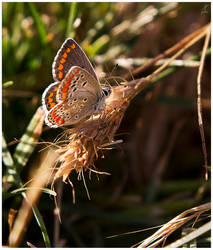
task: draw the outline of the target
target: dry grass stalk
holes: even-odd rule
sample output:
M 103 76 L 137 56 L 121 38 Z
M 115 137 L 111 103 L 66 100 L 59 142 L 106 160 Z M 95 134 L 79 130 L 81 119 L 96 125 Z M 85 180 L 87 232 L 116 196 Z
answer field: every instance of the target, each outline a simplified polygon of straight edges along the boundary
M 22 205 L 15 220 L 15 221 L 9 236 L 9 247 L 17 247 L 20 243 L 27 226 L 31 218 L 32 213 L 32 209 L 40 197 L 42 191 L 48 181 L 51 174 L 51 170 L 53 167 L 55 163 L 57 155 L 53 151 L 49 151 L 47 155 L 44 158 L 43 162 L 41 166 L 36 172 L 33 177 L 32 181 L 27 188 L 26 196 L 24 193 L 25 200 L 24 198 L 22 204 Z
M 155 63 L 159 61 L 159 60 L 170 56 L 177 51 L 181 49 L 187 44 L 191 41 L 210 28 L 210 23 L 207 24 L 189 35 L 183 39 L 167 50 L 157 56 L 151 60 L 146 64 L 139 67 L 132 72 L 132 75 L 135 77 L 140 74 L 144 71 L 151 66 L 155 65 Z M 126 79 L 129 79 L 129 74 L 127 74 L 123 77 Z
M 202 144 L 202 148 L 204 157 L 205 177 L 206 181 L 208 178 L 208 167 L 207 156 L 207 152 L 205 138 L 203 124 L 202 114 L 201 95 L 201 79 L 203 71 L 205 58 L 206 53 L 210 39 L 210 32 L 211 34 L 210 27 L 209 28 L 207 31 L 205 42 L 203 48 L 200 64 L 200 65 L 197 78 L 197 104 L 198 116 L 198 120 L 200 131 Z
M 151 236 L 144 240 L 142 244 L 139 245 L 139 247 L 144 248 L 142 247 L 147 247 L 149 248 L 158 246 L 161 243 L 166 241 L 167 237 L 177 229 L 187 222 L 195 218 L 197 220 L 198 217 L 203 213 L 210 210 L 211 208 L 211 203 L 206 203 L 204 204 L 187 210 L 177 216 L 168 222 L 161 228 L 155 233 Z

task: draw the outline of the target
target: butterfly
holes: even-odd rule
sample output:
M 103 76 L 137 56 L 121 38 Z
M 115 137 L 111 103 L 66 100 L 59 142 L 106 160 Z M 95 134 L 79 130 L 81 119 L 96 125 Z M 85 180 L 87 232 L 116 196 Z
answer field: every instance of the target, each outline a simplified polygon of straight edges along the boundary
M 55 82 L 51 84 L 47 87 L 42 95 L 42 104 L 45 115 L 45 123 L 50 127 L 55 128 L 64 126 L 77 124 L 83 121 L 103 108 L 105 102 L 105 98 L 110 95 L 110 89 L 102 88 L 93 67 L 85 53 L 77 43 L 71 37 L 65 40 L 54 59 L 52 67 L 52 72 Z

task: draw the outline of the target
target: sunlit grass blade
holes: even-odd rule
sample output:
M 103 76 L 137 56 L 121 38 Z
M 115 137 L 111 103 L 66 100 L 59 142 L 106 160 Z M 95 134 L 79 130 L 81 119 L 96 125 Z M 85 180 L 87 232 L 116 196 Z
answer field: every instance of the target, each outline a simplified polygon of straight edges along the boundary
M 77 2 L 73 2 L 69 4 L 71 5 L 70 6 L 69 15 L 67 27 L 66 34 L 66 38 L 70 37 L 73 38 L 75 37 L 75 29 L 73 25 L 78 12 L 78 4 Z
M 2 135 L 2 158 L 5 165 L 7 167 L 6 172 L 3 177 L 3 183 L 7 183 L 16 184 L 18 186 L 20 186 L 20 179 L 18 175 L 17 174 L 16 167 L 13 159 L 8 149 L 7 144 L 5 140 L 4 135 Z
M 51 57 L 50 48 L 49 50 L 48 43 L 48 39 L 44 24 L 43 23 L 36 8 L 34 3 L 33 2 L 29 2 L 28 4 L 30 9 L 32 13 L 32 15 L 35 21 L 38 31 L 41 41 L 42 44 L 45 48 L 46 55 L 46 59 L 49 61 Z
M 23 170 L 22 169 L 26 164 L 33 151 L 36 146 L 36 142 L 37 142 L 42 132 L 43 118 L 44 120 L 43 113 L 40 108 L 39 108 L 34 115 L 27 128 L 25 134 L 21 137 L 20 141 L 15 150 L 14 156 L 14 160 L 17 165 L 19 171 Z
M 21 193 L 26 191 L 30 189 L 32 190 L 39 189 L 35 187 L 36 188 L 30 187 L 24 187 L 22 188 L 16 189 L 11 192 L 13 194 Z M 56 192 L 50 189 L 46 188 L 38 188 L 42 191 L 44 192 L 42 193 L 47 193 L 47 194 L 55 196 L 57 195 Z

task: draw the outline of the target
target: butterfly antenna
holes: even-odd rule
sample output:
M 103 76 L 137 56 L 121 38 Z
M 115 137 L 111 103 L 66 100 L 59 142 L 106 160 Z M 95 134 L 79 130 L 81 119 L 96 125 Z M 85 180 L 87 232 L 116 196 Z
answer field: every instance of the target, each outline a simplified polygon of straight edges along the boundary
M 113 75 L 112 74 L 116 69 L 117 71 L 118 65 L 119 64 L 115 64 L 110 74 L 109 73 L 109 77 Z

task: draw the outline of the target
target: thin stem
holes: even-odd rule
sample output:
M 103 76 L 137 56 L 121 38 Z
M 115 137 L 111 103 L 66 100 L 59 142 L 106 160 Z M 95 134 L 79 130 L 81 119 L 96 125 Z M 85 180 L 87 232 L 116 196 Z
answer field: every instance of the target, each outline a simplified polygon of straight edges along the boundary
M 208 167 L 207 158 L 207 154 L 205 138 L 204 130 L 203 125 L 202 112 L 201 93 L 201 79 L 203 71 L 205 58 L 210 38 L 210 28 L 208 28 L 206 32 L 206 38 L 204 44 L 200 62 L 200 66 L 199 68 L 197 80 L 197 102 L 198 120 L 201 137 L 203 154 L 204 156 L 204 166 L 206 170 L 205 177 L 206 181 L 208 178 L 208 172 L 207 165 Z

